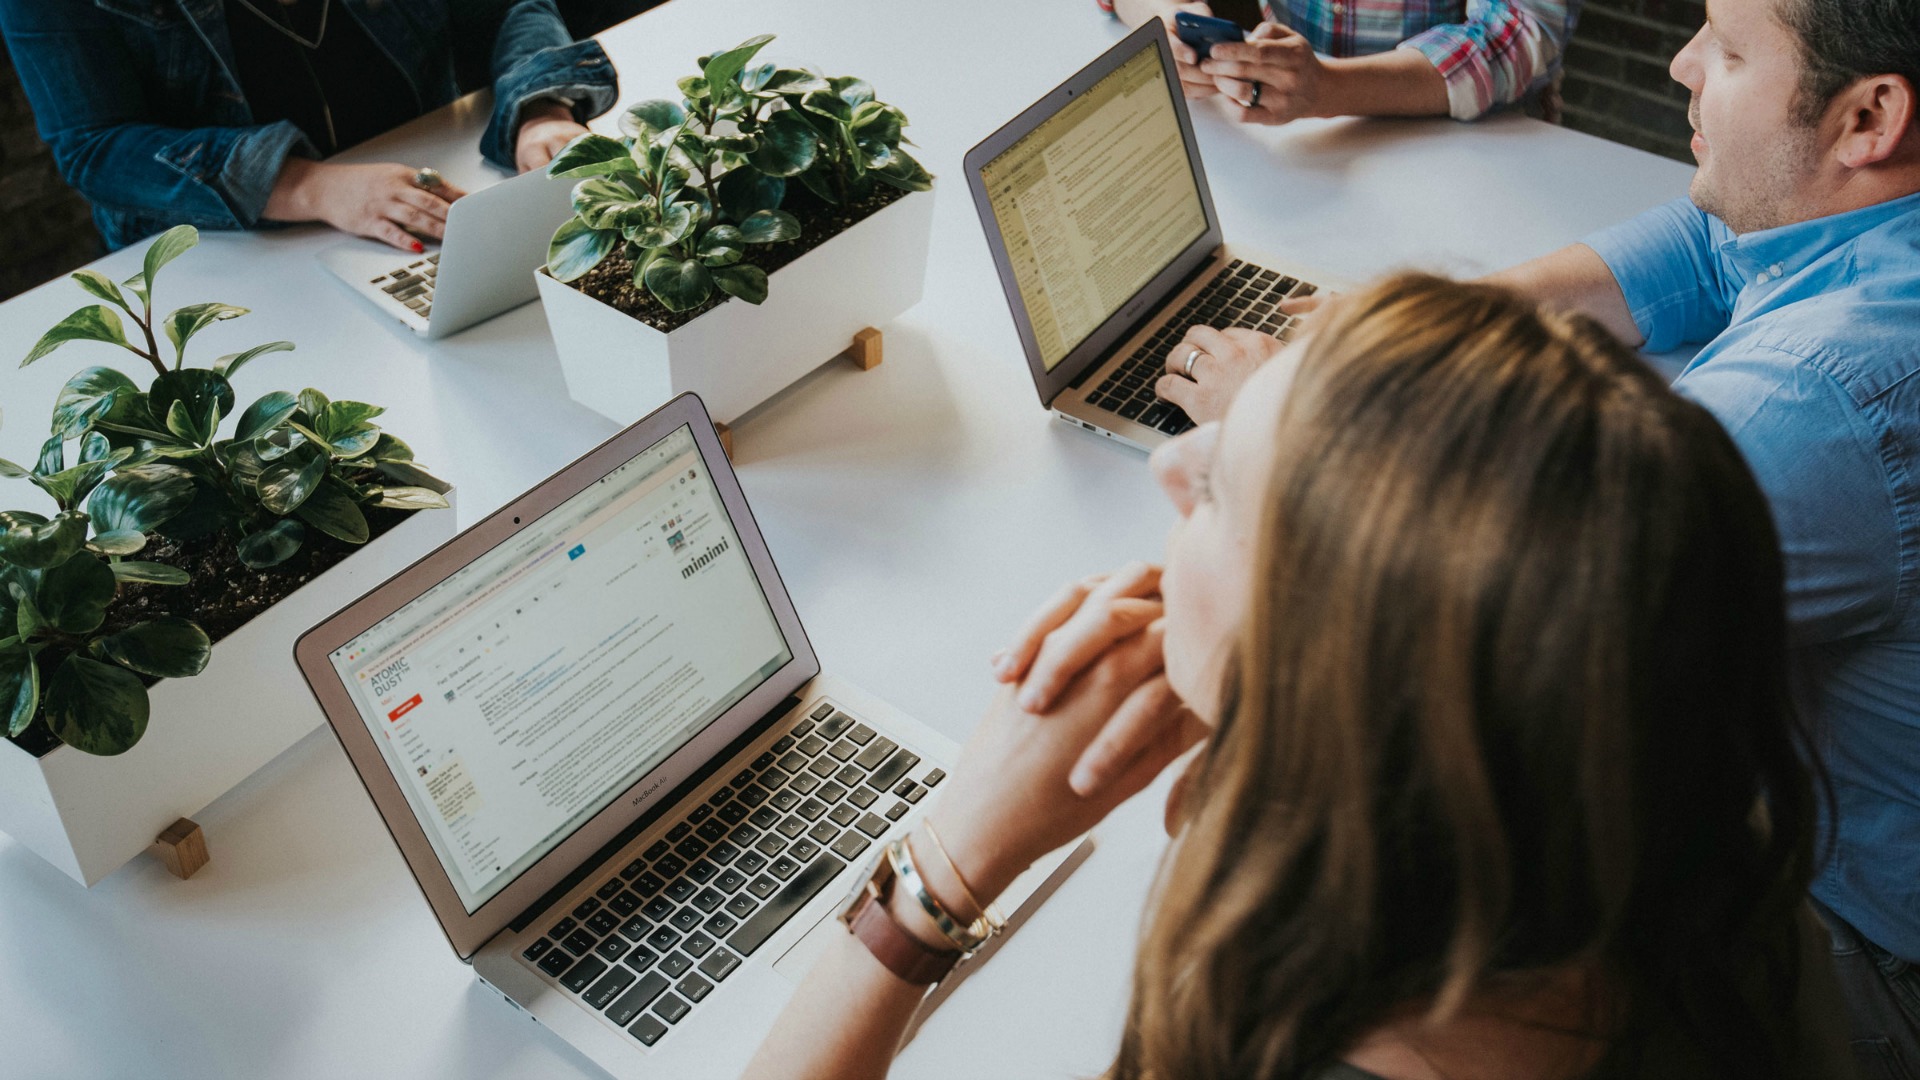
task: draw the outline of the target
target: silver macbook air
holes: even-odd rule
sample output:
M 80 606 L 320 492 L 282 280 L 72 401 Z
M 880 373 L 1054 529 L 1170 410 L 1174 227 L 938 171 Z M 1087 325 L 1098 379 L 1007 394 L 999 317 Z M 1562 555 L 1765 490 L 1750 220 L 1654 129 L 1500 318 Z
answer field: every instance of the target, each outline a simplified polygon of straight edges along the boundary
M 536 171 L 516 176 L 467 194 L 449 205 L 444 243 L 414 256 L 373 240 L 355 239 L 320 252 L 321 264 L 380 310 L 428 338 L 443 338 L 535 299 L 538 290 L 531 271 L 546 260 L 551 235 L 570 214 L 573 181 Z
M 1222 235 L 1164 29 L 1151 20 L 966 154 L 965 170 L 1042 404 L 1072 425 L 1147 451 L 1193 425 L 1180 409 L 1157 398 L 1152 387 L 1173 349 L 1191 325 L 1251 328 L 1286 339 L 1293 322 L 1276 308 L 1287 297 L 1311 294 L 1328 280 L 1222 244 Z
M 489 987 L 616 1076 L 737 1077 L 813 957 L 843 926 L 834 918 L 880 845 L 905 831 L 938 793 L 956 749 L 945 737 L 821 668 L 699 399 L 683 394 L 301 637 L 296 660 L 459 958 Z M 1086 856 L 1086 841 L 1030 870 L 1002 903 L 1018 923 Z

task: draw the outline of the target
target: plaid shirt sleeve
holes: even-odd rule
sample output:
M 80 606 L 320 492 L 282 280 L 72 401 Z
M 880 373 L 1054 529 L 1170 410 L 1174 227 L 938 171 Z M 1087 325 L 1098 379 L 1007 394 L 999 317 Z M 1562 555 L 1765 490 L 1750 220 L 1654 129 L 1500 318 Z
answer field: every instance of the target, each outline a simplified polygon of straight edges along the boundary
M 1467 0 L 1465 22 L 1435 26 L 1407 40 L 1401 47 L 1418 50 L 1429 59 L 1447 82 L 1450 115 L 1459 120 L 1474 120 L 1497 106 L 1514 103 L 1553 76 L 1576 15 L 1574 0 Z

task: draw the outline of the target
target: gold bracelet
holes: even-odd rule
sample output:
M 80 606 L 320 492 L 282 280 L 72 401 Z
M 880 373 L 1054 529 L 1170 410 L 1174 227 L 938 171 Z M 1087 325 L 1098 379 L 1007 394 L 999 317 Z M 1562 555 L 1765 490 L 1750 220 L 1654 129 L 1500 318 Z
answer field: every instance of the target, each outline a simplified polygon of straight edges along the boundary
M 978 911 L 996 934 L 1006 926 L 1005 919 L 994 905 L 981 903 L 975 895 L 957 865 L 951 857 L 934 827 L 930 815 L 920 819 L 929 839 L 959 885 L 963 895 L 973 910 Z
M 898 885 L 911 895 L 940 931 L 964 954 L 969 955 L 991 936 L 995 930 L 983 919 L 976 919 L 964 926 L 948 912 L 928 890 L 915 862 L 908 839 L 904 835 L 888 844 L 885 851 Z

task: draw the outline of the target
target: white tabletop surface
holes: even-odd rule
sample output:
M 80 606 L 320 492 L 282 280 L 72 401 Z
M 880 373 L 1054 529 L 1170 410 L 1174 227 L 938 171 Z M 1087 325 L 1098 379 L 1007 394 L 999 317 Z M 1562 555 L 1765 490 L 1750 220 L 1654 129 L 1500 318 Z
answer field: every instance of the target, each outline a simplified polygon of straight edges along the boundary
M 1172 516 L 1135 454 L 1048 420 L 1035 397 L 960 169 L 965 150 L 1118 39 L 1091 1 L 679 0 L 601 36 L 622 73 L 622 103 L 667 95 L 695 56 L 763 31 L 779 34 L 768 57 L 865 77 L 912 118 L 910 134 L 940 182 L 925 301 L 886 329 L 885 364 L 869 374 L 833 363 L 750 416 L 737 428 L 740 478 L 824 664 L 961 740 L 989 694 L 986 661 L 1026 610 L 1065 579 L 1159 553 Z M 0 834 L 0 1077 L 563 1077 L 600 1075 L 595 1067 L 483 990 L 452 955 L 332 735 L 321 730 L 199 815 L 214 861 L 185 883 L 144 857 L 87 891 Z M 1205 106 L 1195 111 L 1200 142 L 1227 238 L 1348 279 L 1408 266 L 1472 275 L 1542 253 L 1686 190 L 1685 167 L 1516 115 L 1478 123 L 1337 121 L 1248 130 Z M 460 520 L 470 523 L 615 431 L 614 424 L 567 398 L 538 303 L 436 344 L 379 317 L 309 257 L 334 238 L 310 228 L 248 235 L 213 233 L 161 277 L 162 306 L 215 299 L 252 308 L 252 316 L 208 329 L 194 344 L 206 357 L 283 337 L 300 350 L 254 362 L 237 380 L 241 397 L 306 386 L 388 407 L 382 422 L 460 490 Z M 1122 1018 L 1138 914 L 1161 848 L 1156 791 L 1124 807 L 1101 831 L 1101 848 L 1037 918 L 939 1012 L 898 1062 L 900 1077 L 1062 1077 L 1095 1073 L 1108 1062 Z M 83 363 L 139 364 L 106 346 L 77 344 L 23 371 L 0 362 L 0 457 L 32 460 L 58 386 Z M 483 113 L 468 100 L 384 137 L 373 156 L 437 166 L 464 184 L 489 180 L 473 144 Z M 64 278 L 0 305 L 0 357 L 23 356 L 40 333 L 89 299 Z M 137 251 L 100 261 L 117 280 L 138 269 Z M 36 507 L 36 494 L 19 482 L 13 502 Z

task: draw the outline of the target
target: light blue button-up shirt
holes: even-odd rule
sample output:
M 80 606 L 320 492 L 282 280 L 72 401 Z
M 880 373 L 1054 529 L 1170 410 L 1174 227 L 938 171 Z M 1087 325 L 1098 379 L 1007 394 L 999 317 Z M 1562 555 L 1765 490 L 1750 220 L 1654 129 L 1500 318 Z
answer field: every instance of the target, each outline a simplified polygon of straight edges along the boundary
M 1882 948 L 1920 962 L 1920 194 L 1854 212 L 1742 236 L 1683 199 L 1587 239 L 1618 280 L 1651 352 L 1707 342 L 1674 383 L 1675 389 L 1711 410 L 1741 448 L 1771 504 L 1785 553 L 1795 673 L 1803 704 L 1834 783 L 1836 818 L 1825 831 L 1831 845 L 1813 886 L 1813 894 Z

